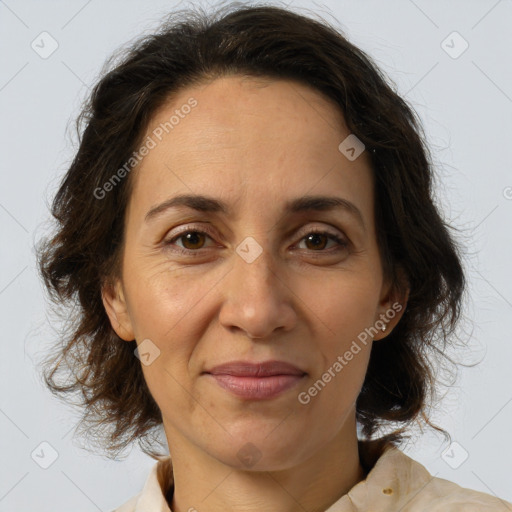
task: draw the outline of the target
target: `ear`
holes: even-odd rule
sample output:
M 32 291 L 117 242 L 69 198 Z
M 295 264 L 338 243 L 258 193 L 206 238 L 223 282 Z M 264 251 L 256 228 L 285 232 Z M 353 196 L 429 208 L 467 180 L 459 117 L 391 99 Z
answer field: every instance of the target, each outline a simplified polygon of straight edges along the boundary
M 380 300 L 376 319 L 374 324 L 378 331 L 373 339 L 376 341 L 386 338 L 396 326 L 405 312 L 409 295 L 410 288 L 408 280 L 404 272 L 400 268 L 397 272 L 398 282 L 393 283 L 387 282 L 383 288 Z M 381 330 L 385 325 L 385 331 Z
M 114 283 L 105 283 L 102 287 L 102 299 L 104 306 L 112 327 L 118 336 L 125 341 L 133 341 L 135 338 L 131 320 L 128 311 L 125 297 L 121 282 L 118 278 Z

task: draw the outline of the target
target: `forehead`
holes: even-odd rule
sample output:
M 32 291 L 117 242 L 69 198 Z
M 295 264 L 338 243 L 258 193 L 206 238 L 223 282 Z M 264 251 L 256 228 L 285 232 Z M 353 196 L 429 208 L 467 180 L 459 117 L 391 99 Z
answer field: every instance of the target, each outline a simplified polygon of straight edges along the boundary
M 288 196 L 297 196 L 306 193 L 327 193 L 336 189 L 350 196 L 357 196 L 370 209 L 372 176 L 368 156 L 364 153 L 354 161 L 349 161 L 337 146 L 350 134 L 340 110 L 335 103 L 310 87 L 288 80 L 273 80 L 235 75 L 221 78 L 200 85 L 183 89 L 158 110 L 149 123 L 143 141 L 153 140 L 150 149 L 134 173 L 133 199 L 146 205 L 162 200 L 177 192 L 203 192 L 207 190 L 220 195 L 249 196 L 275 194 L 275 200 L 286 200 Z

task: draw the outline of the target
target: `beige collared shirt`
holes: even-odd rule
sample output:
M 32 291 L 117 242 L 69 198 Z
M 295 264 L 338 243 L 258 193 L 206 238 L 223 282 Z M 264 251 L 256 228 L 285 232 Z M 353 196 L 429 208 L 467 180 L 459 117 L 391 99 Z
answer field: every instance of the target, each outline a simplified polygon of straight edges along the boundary
M 366 479 L 359 482 L 346 494 L 328 508 L 325 512 L 469 512 L 503 512 L 512 511 L 512 504 L 490 495 L 463 488 L 452 482 L 431 476 L 424 466 L 410 458 L 394 446 L 386 446 L 367 475 Z M 166 457 L 157 462 L 152 469 L 142 491 L 113 512 L 172 512 L 166 501 L 165 494 L 170 495 L 173 484 L 172 469 L 170 457 Z

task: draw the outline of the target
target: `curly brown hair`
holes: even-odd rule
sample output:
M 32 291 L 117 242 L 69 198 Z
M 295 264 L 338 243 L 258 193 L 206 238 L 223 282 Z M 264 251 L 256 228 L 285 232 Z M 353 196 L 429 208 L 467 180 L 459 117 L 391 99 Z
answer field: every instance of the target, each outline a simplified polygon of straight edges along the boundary
M 433 165 L 421 124 L 412 108 L 394 90 L 392 84 L 365 53 L 350 43 L 340 31 L 327 23 L 275 6 L 231 4 L 208 14 L 201 10 L 187 10 L 172 14 L 155 33 L 141 38 L 108 62 L 78 118 L 79 148 L 53 200 L 52 213 L 57 223 L 55 233 L 38 245 L 38 262 L 43 281 L 54 304 L 75 312 L 66 318 L 67 328 L 44 363 L 43 379 L 54 393 L 71 399 L 78 395 L 83 414 L 80 425 L 87 426 L 86 434 L 106 448 L 107 455 L 116 454 L 136 439 L 145 453 L 156 455 L 151 437 L 162 423 L 161 413 L 146 384 L 139 360 L 133 355 L 137 343 L 121 341 L 112 328 L 102 302 L 102 286 L 119 276 L 126 206 L 131 194 L 132 172 L 99 198 L 98 191 L 137 151 L 152 115 L 174 94 L 191 85 L 233 74 L 276 79 L 291 79 L 314 88 L 338 104 L 348 127 L 368 148 L 375 179 L 375 221 L 384 274 L 401 290 L 409 289 L 407 311 L 384 343 L 374 344 L 364 384 L 357 401 L 357 419 L 365 437 L 375 437 L 381 427 L 396 426 L 394 441 L 402 441 L 405 428 L 415 421 L 429 421 L 426 412 L 433 396 L 435 362 L 443 354 L 460 318 L 465 281 L 458 247 L 435 204 Z

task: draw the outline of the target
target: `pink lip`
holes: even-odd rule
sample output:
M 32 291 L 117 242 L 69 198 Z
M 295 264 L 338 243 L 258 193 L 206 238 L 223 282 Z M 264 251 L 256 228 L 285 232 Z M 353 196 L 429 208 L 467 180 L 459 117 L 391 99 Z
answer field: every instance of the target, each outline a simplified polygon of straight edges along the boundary
M 253 363 L 241 361 L 234 361 L 213 368 L 205 373 L 215 379 L 218 385 L 223 388 L 242 398 L 252 399 L 255 400 L 272 398 L 297 384 L 307 373 L 288 363 L 280 361 L 270 361 L 259 363 Z

